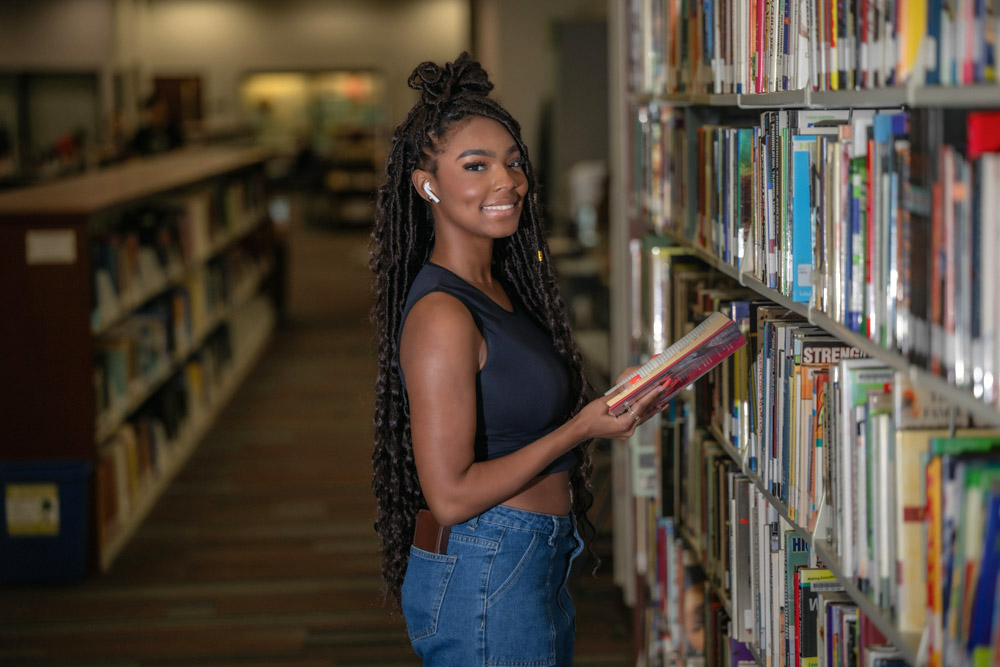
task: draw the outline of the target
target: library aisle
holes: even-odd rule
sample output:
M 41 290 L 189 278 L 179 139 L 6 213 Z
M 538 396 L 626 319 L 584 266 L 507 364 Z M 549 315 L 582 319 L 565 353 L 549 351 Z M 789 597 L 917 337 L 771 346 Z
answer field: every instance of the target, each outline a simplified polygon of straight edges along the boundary
M 73 585 L 0 589 L 0 666 L 8 667 L 216 667 L 240 665 L 306 667 L 329 665 L 416 665 L 400 617 L 391 616 L 380 603 L 370 477 L 371 422 L 375 363 L 368 316 L 367 236 L 357 232 L 323 232 L 300 228 L 290 235 L 289 313 L 263 357 L 205 439 L 107 573 Z M 577 665 L 619 666 L 631 663 L 631 636 L 627 617 L 607 561 L 595 579 L 587 573 L 577 578 L 574 595 L 579 611 Z

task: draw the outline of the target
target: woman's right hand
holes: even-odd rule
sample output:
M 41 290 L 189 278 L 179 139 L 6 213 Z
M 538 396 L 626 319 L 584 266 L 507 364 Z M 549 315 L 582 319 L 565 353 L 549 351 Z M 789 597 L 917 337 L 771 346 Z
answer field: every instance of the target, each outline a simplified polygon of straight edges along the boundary
M 598 438 L 613 439 L 628 438 L 633 434 L 637 426 L 645 422 L 659 411 L 656 405 L 662 394 L 662 386 L 658 386 L 631 405 L 631 411 L 627 410 L 617 417 L 608 412 L 607 397 L 600 397 L 585 405 L 574 418 L 586 439 Z

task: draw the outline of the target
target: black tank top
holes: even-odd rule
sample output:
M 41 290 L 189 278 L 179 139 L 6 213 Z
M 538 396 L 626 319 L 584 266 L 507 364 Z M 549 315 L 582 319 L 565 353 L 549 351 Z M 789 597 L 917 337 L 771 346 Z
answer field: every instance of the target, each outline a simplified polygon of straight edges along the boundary
M 506 310 L 477 288 L 444 267 L 427 263 L 418 273 L 409 291 L 402 315 L 399 336 L 412 306 L 427 294 L 440 291 L 458 298 L 468 309 L 487 346 L 487 360 L 477 376 L 477 429 L 475 443 L 475 461 L 492 460 L 513 452 L 549 433 L 566 420 L 572 407 L 568 369 L 554 347 L 551 337 L 530 316 L 511 294 L 513 312 Z M 549 474 L 570 469 L 576 461 L 571 450 L 553 461 L 541 474 Z M 400 367 L 399 372 L 405 388 L 405 378 Z

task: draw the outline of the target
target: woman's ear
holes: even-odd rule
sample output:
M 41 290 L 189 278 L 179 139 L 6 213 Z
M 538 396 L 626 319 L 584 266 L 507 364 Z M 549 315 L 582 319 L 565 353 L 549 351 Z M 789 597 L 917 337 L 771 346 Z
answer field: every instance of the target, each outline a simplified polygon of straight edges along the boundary
M 421 169 L 417 169 L 412 172 L 411 179 L 413 185 L 420 196 L 426 200 L 432 201 L 436 203 L 440 202 L 439 198 L 435 193 L 431 184 L 432 178 L 430 173 Z

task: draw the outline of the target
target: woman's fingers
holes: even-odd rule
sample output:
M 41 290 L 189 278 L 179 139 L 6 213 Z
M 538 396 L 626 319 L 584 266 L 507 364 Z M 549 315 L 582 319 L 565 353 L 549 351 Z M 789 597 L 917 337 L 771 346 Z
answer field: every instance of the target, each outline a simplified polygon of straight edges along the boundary
M 659 411 L 657 405 L 662 397 L 663 385 L 659 385 L 639 400 L 634 407 L 635 414 L 639 417 L 639 422 L 644 422 Z
M 639 399 L 633 404 L 625 402 L 626 411 L 619 416 L 619 420 L 627 416 L 631 421 L 629 433 L 639 424 L 644 422 L 658 412 L 657 405 L 662 393 L 662 386 L 657 386 Z

